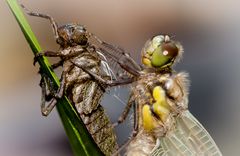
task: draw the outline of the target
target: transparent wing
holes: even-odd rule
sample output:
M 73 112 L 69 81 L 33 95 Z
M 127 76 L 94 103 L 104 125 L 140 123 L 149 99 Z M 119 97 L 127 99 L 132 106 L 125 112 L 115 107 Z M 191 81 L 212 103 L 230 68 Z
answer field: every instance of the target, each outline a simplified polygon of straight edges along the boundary
M 110 44 L 106 42 L 102 41 L 94 35 L 92 34 L 91 33 L 89 40 L 92 44 L 96 47 L 99 54 L 101 56 L 106 60 L 113 70 L 115 72 L 116 72 L 117 77 L 131 77 L 132 75 L 131 76 L 132 73 L 135 74 L 139 73 L 142 69 L 140 65 L 136 63 L 132 57 L 126 51 L 120 47 Z
M 122 68 L 117 62 L 117 60 L 113 59 L 110 55 L 106 55 L 108 54 L 106 50 L 102 49 L 98 49 L 97 52 L 100 56 L 102 61 L 103 66 L 104 64 L 108 66 L 108 69 L 110 69 L 112 74 L 113 76 L 114 74 L 114 79 L 128 78 L 132 76 Z
M 177 117 L 176 121 L 176 125 L 175 129 L 166 136 L 167 137 L 160 138 L 160 144 L 158 148 L 152 152 L 151 156 L 222 156 L 221 152 L 220 151 L 214 141 L 209 134 L 205 129 L 193 115 L 188 111 L 184 111 L 181 116 Z

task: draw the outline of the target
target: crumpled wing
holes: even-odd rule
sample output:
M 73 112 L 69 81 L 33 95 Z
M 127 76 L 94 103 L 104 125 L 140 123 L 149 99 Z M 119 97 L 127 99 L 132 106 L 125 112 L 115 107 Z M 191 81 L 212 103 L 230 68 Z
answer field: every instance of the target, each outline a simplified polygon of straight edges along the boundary
M 209 134 L 205 129 L 193 115 L 188 111 L 189 110 L 183 112 L 180 116 L 176 118 L 176 128 L 164 137 L 160 138 L 160 144 L 158 148 L 152 152 L 151 156 L 222 156 L 221 152 L 220 151 L 214 141 Z
M 110 44 L 101 40 L 96 36 L 92 34 L 89 39 L 90 43 L 92 43 L 96 49 L 102 60 L 106 61 L 111 67 L 112 71 L 115 72 L 116 72 L 117 77 L 121 77 L 128 78 L 133 76 L 120 66 L 123 65 L 127 68 L 131 69 L 131 71 L 135 73 L 135 74 L 140 72 L 142 69 L 142 67 L 136 62 L 134 60 L 130 55 L 129 53 L 128 53 L 123 49 L 121 47 Z

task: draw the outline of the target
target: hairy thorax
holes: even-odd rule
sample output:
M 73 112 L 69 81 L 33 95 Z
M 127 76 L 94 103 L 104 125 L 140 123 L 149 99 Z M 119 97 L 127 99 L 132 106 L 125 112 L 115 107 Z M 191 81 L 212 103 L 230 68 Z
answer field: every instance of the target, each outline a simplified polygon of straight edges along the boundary
M 152 122 L 152 128 L 149 130 L 144 129 L 151 134 L 156 138 L 161 137 L 165 135 L 174 128 L 175 121 L 174 118 L 178 115 L 184 110 L 187 109 L 187 87 L 185 82 L 186 78 L 186 74 L 184 73 L 175 74 L 169 73 L 162 74 L 153 72 L 149 73 L 143 71 L 137 82 L 133 88 L 133 90 L 135 97 L 135 101 L 137 102 L 139 114 L 139 122 L 138 120 L 139 129 L 144 128 L 144 116 L 145 116 L 144 112 L 144 107 L 148 106 L 151 112 Z M 154 106 L 158 104 L 158 100 L 154 96 L 156 88 L 160 88 L 163 93 L 160 94 L 161 100 L 160 108 Z

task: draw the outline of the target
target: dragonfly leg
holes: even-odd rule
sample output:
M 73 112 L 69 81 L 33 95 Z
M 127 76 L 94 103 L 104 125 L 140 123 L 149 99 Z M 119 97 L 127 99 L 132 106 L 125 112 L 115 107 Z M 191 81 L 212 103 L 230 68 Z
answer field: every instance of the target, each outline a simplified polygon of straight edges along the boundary
M 41 66 L 38 73 L 42 76 L 41 77 L 40 84 L 39 84 L 42 89 L 45 89 L 43 90 L 42 91 L 42 92 L 44 96 L 46 101 L 49 101 L 54 97 L 55 89 L 53 84 L 49 77 L 42 71 Z
M 57 52 L 49 51 L 42 51 L 44 52 L 40 52 L 35 55 L 33 63 L 35 65 L 38 59 L 43 56 L 52 57 L 62 57 L 66 56 L 62 54 Z
M 63 66 L 64 60 L 60 60 L 60 61 L 51 65 L 51 67 L 53 70 L 61 66 Z
M 57 91 L 54 95 L 54 98 L 59 99 L 63 97 L 66 86 L 66 77 L 67 73 L 73 68 L 68 68 L 67 70 L 63 70 L 62 75 L 61 73 L 60 85 Z
M 131 94 L 127 104 L 124 109 L 124 110 L 119 117 L 117 122 L 113 123 L 113 127 L 115 127 L 124 122 L 126 119 L 133 104 L 134 104 L 134 100 L 132 95 Z
M 42 89 L 41 107 L 41 111 L 43 116 L 47 116 L 49 114 L 56 104 L 57 101 L 56 100 L 51 94 L 52 94 L 50 89 L 48 88 L 49 86 L 47 88 L 47 84 L 50 84 L 47 81 L 45 76 L 43 76 L 40 82 L 40 85 Z M 46 101 L 50 101 L 50 102 L 46 107 Z M 48 92 L 50 93 L 47 93 Z
M 43 116 L 48 116 L 49 114 L 55 106 L 57 104 L 57 100 L 54 98 L 52 98 L 52 99 L 48 105 L 47 106 L 43 105 L 41 105 L 41 111 Z
M 81 54 L 84 49 L 79 49 L 79 50 L 72 52 L 69 54 L 63 54 L 59 52 L 50 51 L 46 51 L 40 52 L 35 55 L 33 64 L 35 65 L 39 57 L 45 56 L 48 57 L 60 57 L 61 59 L 58 63 L 59 63 L 59 67 L 63 62 L 65 60 L 67 60 L 73 57 L 75 57 Z M 57 68 L 58 67 L 57 64 L 58 66 L 57 62 L 55 66 L 57 66 Z
M 54 34 L 56 41 L 57 41 L 59 37 L 58 32 L 58 26 L 54 19 L 50 16 L 45 14 L 34 12 L 29 10 L 22 4 L 20 4 L 21 6 L 25 11 L 28 15 L 33 16 L 44 18 L 49 20 L 52 26 Z
M 61 77 L 60 86 L 57 91 L 54 95 L 55 98 L 58 99 L 62 98 L 63 97 L 66 85 L 66 77 L 67 71 L 63 71 Z
M 62 97 L 64 94 L 65 87 L 66 75 L 67 71 L 63 71 L 62 76 L 61 74 L 61 79 L 60 86 L 57 91 L 57 93 L 54 89 L 54 87 L 51 80 L 48 78 L 46 74 L 41 71 L 41 68 L 39 72 L 40 74 L 41 72 L 42 78 L 40 82 L 40 85 L 42 89 L 42 94 L 41 107 L 41 111 L 44 116 L 47 116 L 51 111 L 53 109 L 57 102 L 57 99 L 62 98 Z M 49 101 L 50 101 L 48 105 L 46 107 L 46 102 Z
M 116 152 L 112 155 L 114 156 L 118 155 L 120 151 L 124 149 L 134 138 L 138 133 L 138 106 L 135 102 L 133 105 L 134 113 L 134 127 L 131 135 L 127 141 L 122 145 L 120 147 L 117 152 Z
M 139 105 L 138 107 L 137 103 L 134 103 L 133 107 L 134 111 L 134 125 L 133 132 L 132 136 L 135 137 L 137 135 L 139 126 L 138 123 L 139 123 L 138 118 L 139 120 L 139 110 L 138 112 L 139 108 Z
M 83 70 L 85 72 L 92 76 L 94 79 L 100 82 L 100 84 L 105 84 L 109 86 L 115 86 L 127 84 L 131 83 L 135 80 L 133 78 L 129 78 L 120 80 L 108 80 L 104 79 L 100 76 L 96 74 L 89 70 L 88 70 L 82 66 L 79 65 L 71 61 L 71 63 L 72 63 Z

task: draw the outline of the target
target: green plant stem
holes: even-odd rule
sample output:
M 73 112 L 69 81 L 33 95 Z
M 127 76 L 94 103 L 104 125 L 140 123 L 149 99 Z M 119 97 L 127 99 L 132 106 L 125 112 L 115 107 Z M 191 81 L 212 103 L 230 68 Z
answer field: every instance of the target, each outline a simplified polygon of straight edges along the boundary
M 57 106 L 56 106 L 61 119 L 70 142 L 74 155 L 79 156 L 98 156 L 103 155 L 102 153 L 98 147 L 93 140 L 91 136 L 88 132 L 84 124 L 66 97 L 63 98 L 58 100 Z M 26 19 L 25 18 L 23 13 L 16 0 L 7 0 L 7 2 L 19 25 L 35 56 L 38 52 L 41 52 L 42 50 L 39 44 Z M 59 88 L 59 80 L 55 73 L 50 69 L 50 65 L 46 57 L 42 57 L 38 59 L 38 62 L 40 66 L 44 73 L 46 73 L 49 78 L 53 81 L 54 85 L 58 86 Z

